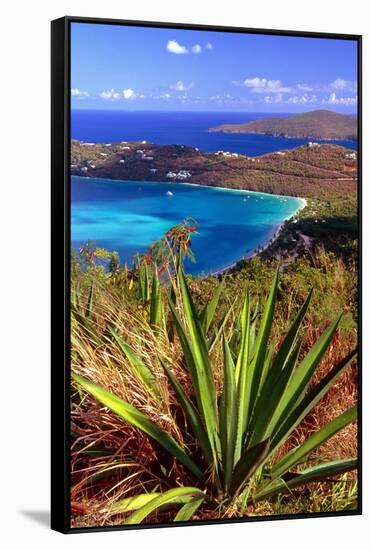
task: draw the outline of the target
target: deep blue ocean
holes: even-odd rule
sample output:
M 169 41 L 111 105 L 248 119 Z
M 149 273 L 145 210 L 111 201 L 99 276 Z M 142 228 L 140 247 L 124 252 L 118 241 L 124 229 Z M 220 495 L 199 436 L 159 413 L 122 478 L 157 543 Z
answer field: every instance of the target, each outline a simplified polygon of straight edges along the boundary
M 195 112 L 122 111 L 94 110 L 73 110 L 71 117 L 71 137 L 77 140 L 100 143 L 137 140 L 145 140 L 158 144 L 182 144 L 196 147 L 205 152 L 213 152 L 221 150 L 255 156 L 283 149 L 295 148 L 308 142 L 308 139 L 280 138 L 262 135 L 210 133 L 207 129 L 225 123 L 242 123 L 269 116 L 288 116 L 283 114 L 220 113 L 216 112 L 209 113 Z M 357 141 L 336 141 L 335 143 L 353 149 L 357 149 Z
M 134 255 L 145 251 L 150 243 L 162 237 L 169 228 L 188 217 L 194 217 L 198 223 L 198 235 L 192 238 L 192 248 L 196 257 L 196 264 L 188 262 L 186 268 L 189 273 L 197 274 L 213 272 L 229 266 L 240 258 L 252 253 L 257 246 L 266 244 L 273 236 L 278 226 L 284 219 L 292 216 L 303 204 L 301 199 L 249 192 L 165 182 L 161 183 L 123 181 L 73 176 L 71 184 L 72 198 L 71 221 L 72 247 L 78 248 L 90 240 L 95 241 L 96 245 L 118 252 L 122 263 L 127 262 L 131 265 Z M 173 195 L 169 196 L 169 190 Z

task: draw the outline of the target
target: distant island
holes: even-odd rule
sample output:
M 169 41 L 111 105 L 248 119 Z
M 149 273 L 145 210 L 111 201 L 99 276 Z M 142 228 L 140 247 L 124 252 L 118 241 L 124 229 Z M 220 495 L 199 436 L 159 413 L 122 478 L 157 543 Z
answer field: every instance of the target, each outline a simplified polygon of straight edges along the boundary
M 356 152 L 334 144 L 320 144 L 313 142 L 295 149 L 279 151 L 257 157 L 249 157 L 245 155 L 223 151 L 212 153 L 201 152 L 197 148 L 183 145 L 158 145 L 144 141 L 112 143 L 88 143 L 72 140 L 71 147 L 71 175 L 118 180 L 145 181 L 187 183 L 263 192 L 301 197 L 318 197 L 355 194 L 357 187 L 357 156 Z
M 263 118 L 249 122 L 240 124 L 223 124 L 213 128 L 209 128 L 209 132 L 239 133 L 250 134 L 259 134 L 270 135 L 275 137 L 319 139 L 324 140 L 357 140 L 357 120 L 355 116 L 342 114 L 327 110 L 315 110 L 317 111 L 307 112 L 285 117 L 273 117 Z

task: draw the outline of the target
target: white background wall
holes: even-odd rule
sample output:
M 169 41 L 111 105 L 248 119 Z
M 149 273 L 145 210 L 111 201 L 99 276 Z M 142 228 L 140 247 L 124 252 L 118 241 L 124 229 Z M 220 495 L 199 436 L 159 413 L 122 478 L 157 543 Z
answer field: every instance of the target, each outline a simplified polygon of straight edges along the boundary
M 370 221 L 371 197 L 369 177 L 369 113 L 366 102 L 369 96 L 370 35 L 366 1 L 312 0 L 305 2 L 283 0 L 245 1 L 188 0 L 184 2 L 143 0 L 136 2 L 65 0 L 23 2 L 8 0 L 2 4 L 1 45 L 1 94 L 0 203 L 1 245 L 0 324 L 0 403 L 1 407 L 0 454 L 0 540 L 3 548 L 79 548 L 85 546 L 92 550 L 110 546 L 160 549 L 175 548 L 221 548 L 239 544 L 243 548 L 313 549 L 365 548 L 366 524 L 370 517 L 370 374 Z M 64 15 L 73 15 L 228 25 L 253 27 L 364 34 L 365 137 L 364 142 L 364 324 L 365 328 L 364 373 L 364 468 L 365 516 L 226 525 L 63 536 L 48 530 L 45 524 L 49 503 L 49 127 L 50 84 L 49 21 Z

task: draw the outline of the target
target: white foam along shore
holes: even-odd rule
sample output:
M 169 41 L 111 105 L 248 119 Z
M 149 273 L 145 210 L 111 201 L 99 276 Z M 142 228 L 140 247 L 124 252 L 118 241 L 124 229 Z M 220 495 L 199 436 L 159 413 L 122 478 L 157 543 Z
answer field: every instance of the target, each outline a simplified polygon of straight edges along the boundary
M 269 193 L 261 191 L 256 191 L 245 189 L 232 188 L 187 182 L 158 181 L 123 180 L 108 178 L 101 178 L 90 176 L 72 175 L 74 178 L 90 180 L 100 180 L 109 181 L 113 183 L 125 183 L 141 185 L 152 184 L 156 185 L 159 184 L 163 185 L 186 186 L 215 189 L 221 191 L 239 194 L 254 195 L 262 195 L 272 197 L 287 199 L 296 199 L 304 202 L 304 205 L 299 208 L 298 211 L 306 206 L 306 199 L 304 198 L 288 195 Z
M 270 197 L 274 197 L 286 199 L 295 199 L 303 201 L 303 205 L 298 208 L 297 212 L 302 209 L 308 204 L 305 198 L 297 197 L 289 195 L 277 194 L 260 191 L 254 191 L 246 189 L 231 188 L 219 186 L 215 186 L 202 184 L 198 184 L 189 182 L 166 182 L 178 185 L 193 186 L 197 187 L 215 189 L 222 191 L 230 192 L 238 194 L 255 195 L 262 195 Z M 162 182 L 154 182 L 143 182 L 146 183 L 164 183 Z M 287 219 L 291 218 L 293 216 L 289 216 Z
M 210 273 L 212 275 L 219 275 L 235 267 L 239 261 L 244 260 L 250 259 L 256 256 L 268 248 L 278 237 L 280 233 L 285 222 L 293 218 L 303 209 L 307 206 L 307 201 L 305 198 L 297 197 L 290 197 L 292 198 L 296 198 L 301 201 L 301 204 L 294 214 L 288 216 L 279 224 L 275 228 L 272 235 L 267 239 L 265 243 L 257 249 L 251 251 L 245 255 L 239 258 L 233 263 L 227 266 L 217 270 Z M 277 196 L 282 196 L 280 195 L 274 195 Z

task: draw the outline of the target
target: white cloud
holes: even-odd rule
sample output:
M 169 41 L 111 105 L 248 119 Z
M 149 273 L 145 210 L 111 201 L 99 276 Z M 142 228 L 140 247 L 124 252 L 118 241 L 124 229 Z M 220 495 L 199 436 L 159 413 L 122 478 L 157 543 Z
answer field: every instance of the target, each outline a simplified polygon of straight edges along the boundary
M 184 46 L 180 44 L 175 40 L 169 40 L 166 47 L 167 51 L 174 54 L 186 54 L 188 53 L 188 49 Z
M 347 80 L 342 78 L 338 78 L 331 82 L 323 83 L 298 83 L 290 85 L 285 85 L 280 79 L 271 79 L 260 77 L 255 77 L 253 78 L 247 78 L 242 81 L 232 81 L 233 85 L 238 86 L 247 87 L 251 93 L 257 93 L 271 94 L 282 93 L 288 93 L 297 94 L 298 98 L 300 97 L 300 93 L 304 93 L 302 97 L 306 97 L 308 93 L 312 92 L 324 94 L 333 92 L 337 93 L 342 91 L 343 95 L 346 92 L 351 92 L 356 93 L 357 89 L 357 82 L 352 80 Z M 301 102 L 305 103 L 305 99 Z
M 337 91 L 356 91 L 357 87 L 357 82 L 352 80 L 347 80 L 342 78 L 338 78 L 329 84 L 330 89 L 333 89 Z
M 122 90 L 122 94 L 124 98 L 124 99 L 128 100 L 135 99 L 137 96 L 134 91 L 133 89 L 127 88 L 129 89 L 124 89 Z
M 270 80 L 266 78 L 253 77 L 255 78 L 248 78 L 243 81 L 242 85 L 248 88 L 254 93 L 287 93 L 291 91 L 290 87 L 283 86 L 281 80 Z M 237 85 L 241 85 L 238 81 L 234 81 L 233 84 Z
M 107 90 L 105 90 L 100 93 L 100 97 L 105 100 L 112 100 L 110 101 L 122 99 L 126 100 L 141 99 L 145 97 L 143 94 L 137 94 L 134 90 L 129 88 L 125 89 L 123 89 L 121 93 L 112 88 L 113 89 Z
M 357 102 L 357 96 L 349 97 L 338 97 L 335 92 L 332 92 L 327 99 L 323 99 L 321 103 L 332 105 L 355 105 Z
M 267 79 L 263 78 L 255 77 L 256 78 L 245 79 L 243 83 L 246 87 L 257 88 L 262 87 L 260 88 L 265 88 L 267 83 Z
M 336 93 L 334 92 L 332 93 L 331 93 L 327 100 L 325 99 L 324 98 L 323 102 L 327 102 L 329 104 L 337 104 L 339 103 L 339 99 L 337 97 Z
M 100 93 L 100 97 L 105 100 L 112 100 L 119 99 L 120 95 L 120 94 L 113 89 L 109 90 L 105 90 Z
M 179 101 L 184 104 L 197 104 L 201 102 L 202 100 L 202 98 L 198 97 L 189 97 L 187 93 L 186 92 L 181 95 L 179 95 L 175 98 L 178 102 Z
M 158 93 L 160 94 L 154 93 L 156 94 L 151 94 L 147 95 L 148 100 L 149 99 L 156 100 L 168 100 L 172 98 L 174 98 L 176 97 L 167 92 L 163 92 L 165 93 Z M 143 96 L 142 96 L 143 98 L 145 97 Z
M 303 94 L 305 95 L 299 96 L 295 95 L 288 98 L 287 101 L 288 104 L 301 105 L 317 103 L 317 96 L 313 94 L 314 95 Z
M 180 44 L 177 40 L 169 40 L 167 43 L 166 48 L 168 52 L 179 55 L 191 53 L 197 54 L 201 54 L 203 50 L 201 45 L 197 43 L 192 46 L 188 49 L 185 45 Z M 209 50 L 213 49 L 213 45 L 209 42 L 205 45 L 205 49 Z
M 196 45 L 193 45 L 191 49 L 192 53 L 199 54 L 202 52 L 202 47 L 198 44 L 194 44 Z
M 268 104 L 273 103 L 281 103 L 283 100 L 283 94 L 281 93 L 276 94 L 278 95 L 270 96 L 265 96 L 264 98 L 264 102 Z
M 337 78 L 334 82 L 331 83 L 331 86 L 337 90 L 342 90 L 346 88 L 346 82 L 345 80 L 341 78 Z
M 182 92 L 189 90 L 194 87 L 194 83 L 192 82 L 187 85 L 183 81 L 179 80 L 180 81 L 177 81 L 175 85 L 170 86 L 171 89 Z
M 76 97 L 89 97 L 89 93 L 87 91 L 83 91 L 77 88 L 72 88 L 71 91 L 71 96 Z
M 249 104 L 249 105 L 253 103 L 253 101 L 245 97 L 239 97 L 234 96 L 229 93 L 224 93 L 226 94 L 219 94 L 211 96 L 210 95 L 207 99 L 209 102 L 216 103 L 220 105 L 225 104 L 233 104 L 237 105 L 242 104 Z
M 312 86 L 305 84 L 298 83 L 297 86 L 298 90 L 305 92 L 309 92 L 314 91 L 315 88 Z

